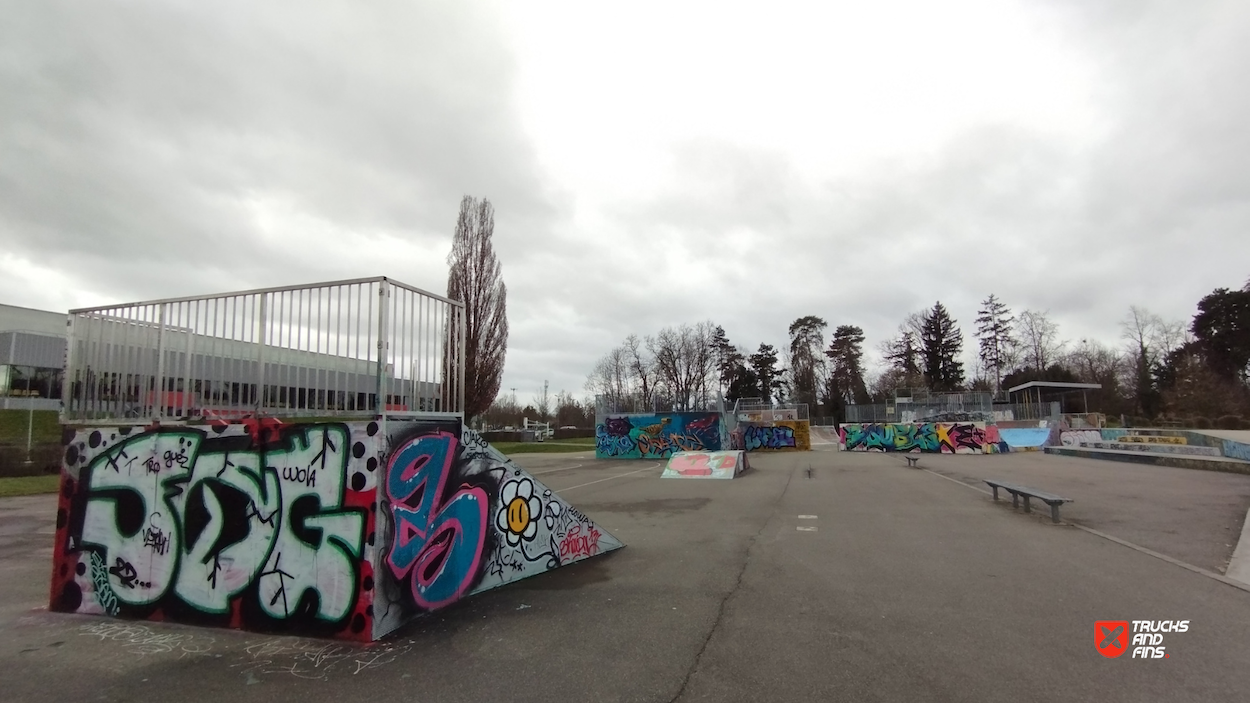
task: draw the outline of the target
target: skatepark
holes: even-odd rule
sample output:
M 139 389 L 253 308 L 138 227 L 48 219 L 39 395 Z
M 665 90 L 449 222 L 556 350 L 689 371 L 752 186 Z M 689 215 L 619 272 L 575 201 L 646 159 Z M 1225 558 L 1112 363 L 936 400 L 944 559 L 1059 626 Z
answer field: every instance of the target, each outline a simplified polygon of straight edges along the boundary
M 304 319 L 289 299 L 309 289 L 279 289 L 72 311 L 69 370 L 90 369 L 97 381 L 75 386 L 66 398 L 59 494 L 0 499 L 0 681 L 6 700 L 331 701 L 345 699 L 468 701 L 921 700 L 1245 700 L 1250 681 L 1242 662 L 1250 626 L 1250 539 L 1242 539 L 1250 496 L 1250 469 L 1240 437 L 1180 430 L 1077 428 L 1050 421 L 1024 426 L 964 420 L 812 426 L 804 406 L 720 406 L 696 411 L 606 412 L 596 418 L 594 444 L 563 454 L 502 453 L 463 423 L 463 352 L 432 353 L 444 319 L 460 325 L 460 304 L 382 277 L 320 285 L 332 309 L 363 299 L 394 300 L 390 325 L 356 331 L 332 316 Z M 216 311 L 235 298 L 255 314 L 238 340 L 215 327 Z M 1111 647 L 1097 626 L 1123 633 L 1133 622 L 1135 646 Z M 322 328 L 311 345 L 289 331 L 309 324 Z M 1063 508 L 1029 512 L 1029 497 Z M 989 486 L 1004 486 L 1013 500 L 994 500 Z M 414 310 L 441 309 L 432 322 Z
M 1242 664 L 1250 623 L 1250 588 L 1221 575 L 1236 546 L 1250 497 L 1250 476 L 1031 453 L 990 455 L 926 454 L 910 469 L 899 454 L 839 451 L 813 432 L 813 452 L 751 453 L 751 469 L 731 480 L 665 480 L 663 461 L 596 460 L 593 454 L 515 456 L 524 468 L 628 547 L 489 591 L 408 623 L 382 641 L 365 644 L 46 612 L 56 499 L 46 496 L 0 500 L 0 569 L 3 682 L 7 700 L 138 700 L 174 696 L 187 700 L 458 700 L 1003 700 L 1244 700 L 1250 679 Z M 1103 620 L 1189 620 L 1188 632 L 1168 636 L 1166 659 L 1105 658 L 1094 649 L 1093 624 Z M 980 480 L 990 475 L 1069 494 L 1062 526 L 992 501 Z

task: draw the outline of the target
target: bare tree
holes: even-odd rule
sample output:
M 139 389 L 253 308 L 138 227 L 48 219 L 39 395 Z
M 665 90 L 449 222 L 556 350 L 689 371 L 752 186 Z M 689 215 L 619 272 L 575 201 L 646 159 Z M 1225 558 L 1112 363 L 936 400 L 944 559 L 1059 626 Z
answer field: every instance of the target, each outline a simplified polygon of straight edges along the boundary
M 1042 372 L 1056 360 L 1066 343 L 1058 339 L 1058 326 L 1050 320 L 1048 311 L 1024 310 L 1017 319 L 1023 366 Z
M 538 420 L 542 422 L 548 421 L 550 417 L 551 402 L 549 394 L 549 384 L 545 379 L 541 394 L 535 396 L 535 400 L 534 405 L 538 412 Z
M 629 374 L 626 353 L 623 347 L 616 347 L 598 361 L 587 379 L 585 388 L 610 408 L 621 408 L 630 394 Z
M 635 334 L 630 334 L 625 341 L 622 350 L 627 373 L 633 386 L 635 383 L 642 407 L 649 408 L 654 406 L 655 365 L 654 360 L 647 356 L 643 341 Z
M 1180 322 L 1168 322 L 1143 307 L 1131 306 L 1129 312 L 1120 324 L 1123 338 L 1128 348 L 1132 373 L 1131 386 L 1134 390 L 1134 402 L 1137 410 L 1147 415 L 1154 415 L 1157 411 L 1160 398 L 1154 382 L 1153 373 L 1169 352 L 1178 347 L 1186 341 L 1185 325 Z
M 496 256 L 492 241 L 494 224 L 493 207 L 487 199 L 477 200 L 467 194 L 462 200 L 448 263 L 450 267 L 447 297 L 465 304 L 465 403 L 464 414 L 467 421 L 485 411 L 498 395 L 507 348 L 508 326 L 506 311 L 506 287 L 501 276 L 501 265 Z
M 708 321 L 694 326 L 666 327 L 653 337 L 647 337 L 646 345 L 654 360 L 654 367 L 657 386 L 662 388 L 663 394 L 676 410 L 689 410 L 699 407 L 710 407 L 711 395 L 709 391 L 716 388 L 717 380 L 716 373 L 715 326 Z

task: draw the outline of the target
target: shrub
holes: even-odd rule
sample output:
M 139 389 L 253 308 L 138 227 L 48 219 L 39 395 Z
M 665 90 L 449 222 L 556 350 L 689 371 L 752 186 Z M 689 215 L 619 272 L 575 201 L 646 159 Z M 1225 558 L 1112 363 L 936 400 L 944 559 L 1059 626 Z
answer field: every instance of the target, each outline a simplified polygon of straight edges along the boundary
M 1215 422 L 1215 427 L 1219 429 L 1230 430 L 1241 430 L 1245 424 L 1244 420 L 1239 416 L 1230 414 L 1219 417 Z
M 1199 417 L 1194 419 L 1191 426 L 1197 429 L 1212 429 L 1212 423 L 1207 417 Z

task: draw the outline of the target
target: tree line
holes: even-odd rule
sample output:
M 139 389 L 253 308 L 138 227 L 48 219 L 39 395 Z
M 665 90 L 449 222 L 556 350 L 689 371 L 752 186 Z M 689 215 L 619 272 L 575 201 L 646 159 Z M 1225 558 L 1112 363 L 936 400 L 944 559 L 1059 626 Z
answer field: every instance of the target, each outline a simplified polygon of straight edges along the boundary
M 823 318 L 811 314 L 795 319 L 788 328 L 789 346 L 778 349 L 764 342 L 753 350 L 731 343 L 724 328 L 710 321 L 667 327 L 647 337 L 633 334 L 600 358 L 587 378 L 585 389 L 612 407 L 639 411 L 713 409 L 718 392 L 730 403 L 741 398 L 807 403 L 812 414 L 842 421 L 847 404 L 885 403 L 899 388 L 935 392 L 983 391 L 1006 401 L 1006 389 L 1033 380 L 1102 384 L 1102 390 L 1088 392 L 1089 409 L 1073 399 L 1070 409 L 1133 416 L 1139 423 L 1171 418 L 1201 421 L 1250 415 L 1250 281 L 1243 290 L 1217 289 L 1197 302 L 1197 315 L 1188 323 L 1167 319 L 1134 305 L 1119 323 L 1119 346 L 1088 339 L 1065 340 L 1048 312 L 1025 309 L 1017 314 L 993 293 L 982 302 L 976 316 L 970 368 L 965 368 L 965 332 L 941 302 L 907 316 L 893 335 L 877 344 L 885 366 L 872 374 L 864 368 L 864 330 L 849 323 L 832 326 Z

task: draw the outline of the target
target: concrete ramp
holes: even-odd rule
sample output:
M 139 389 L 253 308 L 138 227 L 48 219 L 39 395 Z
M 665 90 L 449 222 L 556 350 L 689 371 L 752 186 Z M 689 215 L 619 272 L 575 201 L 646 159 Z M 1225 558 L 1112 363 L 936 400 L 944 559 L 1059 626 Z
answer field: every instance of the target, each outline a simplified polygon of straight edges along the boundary
M 998 431 L 1000 439 L 1008 445 L 1011 451 L 1026 451 L 1031 450 L 1036 451 L 1045 446 L 1051 433 L 1049 428 L 1000 428 Z
M 381 420 L 288 425 L 272 420 L 169 426 L 97 426 L 67 429 L 49 600 L 50 610 L 368 641 L 382 637 L 413 618 L 447 606 L 467 596 L 620 548 L 623 544 L 456 420 Z
M 749 469 L 746 452 L 738 450 L 731 451 L 701 452 L 678 452 L 671 455 L 661 478 L 681 478 L 732 479 Z

